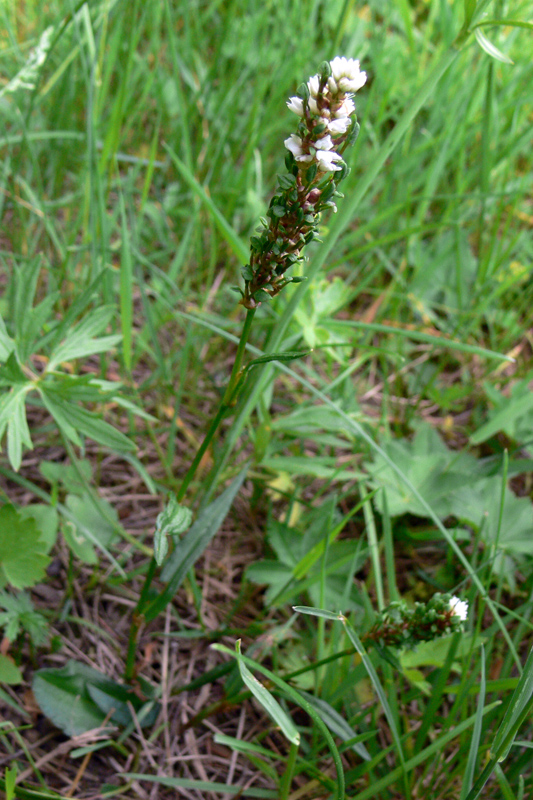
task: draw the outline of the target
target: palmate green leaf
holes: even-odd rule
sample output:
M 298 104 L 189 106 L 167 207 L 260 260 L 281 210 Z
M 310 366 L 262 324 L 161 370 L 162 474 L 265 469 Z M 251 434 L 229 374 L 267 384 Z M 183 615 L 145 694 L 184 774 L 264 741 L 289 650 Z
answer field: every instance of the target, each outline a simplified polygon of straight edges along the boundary
M 95 414 L 79 407 L 75 402 L 68 402 L 53 392 L 45 384 L 38 387 L 45 406 L 67 438 L 78 446 L 82 446 L 78 433 L 93 439 L 111 449 L 119 452 L 136 450 L 136 445 L 122 433 L 101 419 Z
M 240 657 L 240 639 L 236 643 L 236 656 L 242 680 L 260 704 L 279 727 L 289 742 L 296 745 L 300 745 L 300 734 L 289 715 L 285 712 L 277 701 L 269 691 L 258 680 L 243 662 Z
M 4 610 L 0 612 L 0 626 L 4 626 L 4 636 L 12 643 L 22 631 L 26 632 L 34 645 L 40 645 L 46 640 L 48 632 L 48 624 L 44 616 L 35 610 L 29 594 L 23 591 L 12 594 L 2 591 L 0 595 L 0 608 Z
M 44 577 L 46 568 L 51 559 L 45 554 L 46 546 L 41 540 L 41 535 L 33 519 L 23 519 L 14 505 L 6 504 L 0 508 L 0 588 L 8 583 L 19 589 L 32 586 Z
M 48 372 L 52 371 L 61 363 L 96 353 L 108 351 L 121 340 L 121 335 L 111 335 L 99 338 L 95 338 L 108 324 L 115 312 L 115 306 L 104 306 L 93 311 L 79 323 L 70 330 L 63 342 L 59 344 L 52 354 L 47 367 Z

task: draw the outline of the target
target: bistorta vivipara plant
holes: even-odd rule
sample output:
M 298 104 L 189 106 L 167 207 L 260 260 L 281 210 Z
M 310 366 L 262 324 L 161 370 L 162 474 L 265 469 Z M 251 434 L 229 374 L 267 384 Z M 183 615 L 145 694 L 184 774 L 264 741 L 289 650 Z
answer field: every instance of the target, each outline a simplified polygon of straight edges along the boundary
M 262 301 L 275 297 L 288 283 L 303 280 L 300 276 L 288 277 L 284 274 L 292 266 L 303 261 L 302 249 L 317 237 L 320 214 L 327 209 L 336 210 L 335 199 L 343 196 L 337 191 L 338 184 L 350 173 L 343 157 L 346 149 L 355 142 L 359 131 L 353 96 L 366 82 L 366 73 L 361 71 L 359 61 L 351 58 L 337 57 L 320 65 L 319 72 L 299 87 L 297 94 L 289 99 L 287 106 L 299 119 L 296 131 L 285 140 L 287 174 L 278 177 L 278 191 L 271 200 L 266 217 L 261 219 L 261 227 L 251 239 L 250 261 L 243 269 L 244 289 L 239 289 L 242 304 L 247 310 L 230 377 L 220 405 L 192 462 L 182 481 L 174 502 L 176 513 L 221 422 L 235 402 L 246 378 L 247 368 L 242 368 L 248 338 L 255 313 Z M 149 602 L 150 587 L 157 569 L 167 552 L 160 536 L 146 575 L 144 586 L 132 618 L 124 677 L 127 683 L 135 677 L 135 656 L 139 631 L 144 621 Z M 159 597 L 151 602 L 151 608 L 160 610 L 169 594 L 163 590 Z M 303 354 L 274 354 L 266 360 L 290 360 Z
M 362 71 L 358 60 L 336 57 L 330 62 L 323 62 L 318 73 L 300 86 L 296 95 L 289 99 L 287 107 L 299 117 L 297 132 L 290 135 L 284 143 L 288 151 L 285 161 L 288 172 L 278 177 L 278 191 L 271 200 L 266 218 L 261 219 L 262 228 L 251 239 L 250 263 L 245 266 L 242 273 L 246 285 L 240 302 L 248 309 L 255 309 L 261 301 L 277 295 L 288 284 L 302 279 L 284 277 L 288 268 L 302 261 L 302 248 L 318 236 L 318 224 L 321 212 L 328 209 L 336 211 L 335 198 L 342 196 L 336 187 L 350 172 L 343 158 L 346 148 L 354 143 L 359 132 L 353 96 L 366 82 L 366 73 Z

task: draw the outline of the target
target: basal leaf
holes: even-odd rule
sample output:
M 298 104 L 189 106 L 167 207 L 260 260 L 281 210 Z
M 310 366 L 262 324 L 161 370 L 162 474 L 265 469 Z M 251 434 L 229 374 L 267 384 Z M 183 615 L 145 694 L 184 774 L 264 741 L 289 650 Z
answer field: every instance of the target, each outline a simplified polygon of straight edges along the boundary
M 113 724 L 128 725 L 132 720 L 129 704 L 133 707 L 141 725 L 152 726 L 159 711 L 158 705 L 149 700 L 148 713 L 143 713 L 147 705 L 129 686 L 115 682 L 96 670 L 79 662 L 70 660 L 65 667 L 58 669 L 45 669 L 37 671 L 34 676 L 32 688 L 36 699 L 44 714 L 68 736 L 76 736 L 102 726 L 107 715 L 113 710 L 109 721 Z

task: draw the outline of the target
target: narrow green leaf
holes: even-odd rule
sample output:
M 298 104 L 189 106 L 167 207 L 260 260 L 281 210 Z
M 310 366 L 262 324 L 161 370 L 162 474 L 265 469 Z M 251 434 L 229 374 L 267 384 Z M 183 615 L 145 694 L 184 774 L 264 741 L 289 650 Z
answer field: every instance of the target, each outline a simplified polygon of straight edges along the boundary
M 318 617 L 324 618 L 333 621 L 340 621 L 342 622 L 344 618 L 341 612 L 333 612 L 322 609 L 312 607 L 302 606 L 293 606 L 293 610 L 296 612 Z
M 531 709 L 533 701 L 533 647 L 529 654 L 521 676 L 512 696 L 503 719 L 491 746 L 490 753 L 492 759 L 499 762 L 503 761 L 507 756 L 520 727 L 523 723 L 525 718 Z
M 28 390 L 27 388 L 16 395 L 16 401 L 13 405 L 11 415 L 8 423 L 7 438 L 8 457 L 13 468 L 17 473 L 21 465 L 23 444 L 31 450 L 33 446 L 26 418 L 25 397 Z
M 99 418 L 95 414 L 84 409 L 74 403 L 69 403 L 60 397 L 51 395 L 45 384 L 40 386 L 40 392 L 45 405 L 67 437 L 80 447 L 78 432 L 118 452 L 136 450 L 136 445 L 126 436 L 106 422 Z
M 247 371 L 256 366 L 274 361 L 285 362 L 289 362 L 309 355 L 312 351 L 310 348 L 309 350 L 299 351 L 289 351 L 282 353 L 270 354 L 254 359 L 247 364 L 243 371 Z
M 468 793 L 472 787 L 474 771 L 479 750 L 483 717 L 483 708 L 485 700 L 486 685 L 485 664 L 485 655 L 483 645 L 481 645 L 481 675 L 473 733 L 471 739 L 467 763 L 464 772 L 461 789 L 460 800 L 465 800 Z
M 475 28 L 474 33 L 476 39 L 481 48 L 490 56 L 498 61 L 512 65 L 514 62 L 506 55 L 499 50 L 485 35 L 480 28 Z
M 202 793 L 211 792 L 217 792 L 241 797 L 260 798 L 265 798 L 265 800 L 279 800 L 279 795 L 277 791 L 252 787 L 244 789 L 238 785 L 234 786 L 217 782 L 205 781 L 191 779 L 149 775 L 140 773 L 124 773 L 123 777 L 129 780 L 145 781 L 176 789 L 192 789 Z
M 120 273 L 120 316 L 123 344 L 122 352 L 126 369 L 130 373 L 132 362 L 132 342 L 133 320 L 133 280 L 132 257 L 130 243 L 130 233 L 128 229 L 123 195 L 120 191 L 120 208 L 122 224 L 122 239 Z
M 14 342 L 9 336 L 3 319 L 0 314 L 0 362 L 6 362 L 10 354 L 13 350 L 15 346 Z
M 490 19 L 481 21 L 475 26 L 476 28 L 493 26 L 516 27 L 523 28 L 529 30 L 533 30 L 533 22 L 529 22 L 524 20 L 512 19 L 507 19 Z
M 385 776 L 376 780 L 367 788 L 352 796 L 350 800 L 373 800 L 392 784 L 396 783 L 401 778 L 403 774 L 408 773 L 424 762 L 437 757 L 443 752 L 446 745 L 458 737 L 465 731 L 472 727 L 476 718 L 476 713 L 461 722 L 455 727 L 437 738 L 426 748 L 397 768 L 388 771 Z M 500 700 L 490 704 L 483 709 L 483 717 L 499 705 Z
M 281 731 L 292 744 L 300 745 L 300 735 L 291 719 L 281 707 L 277 701 L 267 689 L 258 680 L 241 660 L 240 643 L 240 639 L 236 644 L 236 652 L 235 656 L 237 659 L 240 673 L 243 681 L 253 695 L 277 725 L 280 727 Z

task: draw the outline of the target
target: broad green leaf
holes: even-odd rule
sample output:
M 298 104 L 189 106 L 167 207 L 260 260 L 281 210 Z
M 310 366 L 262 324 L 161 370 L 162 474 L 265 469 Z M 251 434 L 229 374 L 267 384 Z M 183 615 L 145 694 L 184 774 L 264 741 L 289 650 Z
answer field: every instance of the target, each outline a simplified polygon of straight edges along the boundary
M 43 546 L 44 553 L 48 554 L 54 545 L 57 538 L 59 519 L 57 510 L 54 506 L 42 504 L 30 504 L 19 509 L 20 516 L 24 519 L 30 518 L 34 520 L 37 528 L 40 533 L 40 540 Z
M 300 734 L 293 723 L 291 718 L 282 708 L 273 696 L 257 678 L 256 678 L 240 658 L 240 639 L 236 644 L 236 656 L 238 663 L 240 673 L 243 681 L 256 699 L 274 721 L 280 727 L 281 731 L 292 744 L 300 745 Z
M 43 461 L 39 466 L 39 470 L 45 479 L 53 486 L 61 485 L 65 489 L 67 493 L 76 494 L 83 494 L 87 483 L 90 483 L 92 478 L 92 467 L 90 462 L 86 459 L 80 459 L 77 463 L 77 468 L 71 464 L 65 463 L 47 462 Z
M 479 45 L 488 55 L 497 60 L 504 63 L 511 64 L 515 63 L 510 58 L 499 50 L 485 35 L 480 28 L 475 28 L 474 34 Z
M 164 509 L 158 516 L 156 522 L 156 530 L 154 536 L 154 557 L 158 565 L 161 565 L 168 551 L 168 541 L 167 536 L 176 536 L 186 531 L 190 526 L 192 519 L 192 513 L 190 509 L 185 506 L 179 504 L 175 496 L 171 494 Z
M 144 616 L 148 621 L 156 617 L 160 612 L 172 599 L 187 573 L 204 551 L 221 526 L 246 476 L 248 468 L 247 466 L 234 480 L 230 486 L 214 501 L 200 512 L 199 516 L 183 538 L 178 542 L 176 548 L 162 570 L 161 579 L 169 584 L 160 595 L 144 612 Z
M 105 499 L 90 496 L 85 492 L 81 495 L 68 495 L 65 502 L 66 507 L 72 514 L 72 521 L 67 522 L 63 529 L 63 534 L 67 543 L 75 555 L 85 563 L 94 565 L 99 561 L 93 545 L 106 550 L 116 537 L 116 529 L 113 522 L 118 522 L 118 516 L 116 511 Z M 92 533 L 92 539 L 88 537 L 87 532 Z
M 4 683 L 14 685 L 20 684 L 23 679 L 22 673 L 19 669 L 7 656 L 0 654 L 0 683 Z
M 23 519 L 14 505 L 6 504 L 0 508 L 0 588 L 7 583 L 18 589 L 32 586 L 44 577 L 46 568 L 51 561 L 45 552 L 46 546 L 41 540 L 41 535 L 33 519 Z
M 128 706 L 130 702 L 139 718 L 145 704 L 131 687 L 117 683 L 96 670 L 81 663 L 71 660 L 62 669 L 42 669 L 35 673 L 32 686 L 35 697 L 44 714 L 68 736 L 77 736 L 95 728 L 101 727 L 111 708 L 115 709 L 109 720 L 111 724 L 128 725 L 133 720 Z M 150 711 L 141 721 L 141 725 L 152 725 L 159 711 L 158 707 L 150 701 Z

